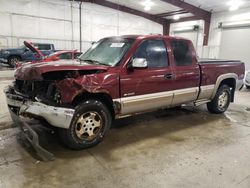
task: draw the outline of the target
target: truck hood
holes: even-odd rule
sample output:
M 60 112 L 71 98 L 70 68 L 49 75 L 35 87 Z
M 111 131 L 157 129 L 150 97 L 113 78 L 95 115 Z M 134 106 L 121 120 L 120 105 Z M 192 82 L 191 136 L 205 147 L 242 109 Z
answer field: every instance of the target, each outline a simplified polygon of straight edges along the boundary
M 43 80 L 42 74 L 45 73 L 50 72 L 54 72 L 70 70 L 96 70 L 100 70 L 107 71 L 109 67 L 107 66 L 99 65 L 89 64 L 85 62 L 81 62 L 78 60 L 60 60 L 56 62 L 49 62 L 43 63 L 45 62 L 40 63 L 32 64 L 29 63 L 25 64 L 17 69 L 16 68 L 15 75 L 15 79 L 24 80 L 35 80 L 40 81 L 38 80 Z

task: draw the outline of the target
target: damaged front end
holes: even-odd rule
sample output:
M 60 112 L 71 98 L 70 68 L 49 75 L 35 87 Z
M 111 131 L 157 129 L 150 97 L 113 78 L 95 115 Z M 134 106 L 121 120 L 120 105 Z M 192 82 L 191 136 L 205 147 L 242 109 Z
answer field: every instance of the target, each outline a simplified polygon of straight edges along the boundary
M 13 85 L 6 87 L 5 92 L 8 106 L 11 112 L 19 116 L 26 116 L 34 118 L 41 118 L 46 120 L 50 124 L 55 127 L 64 128 L 69 128 L 72 119 L 74 114 L 74 107 L 72 104 L 73 99 L 78 93 L 83 91 L 83 86 L 80 84 L 84 84 L 85 76 L 91 74 L 96 73 L 98 70 L 79 71 L 67 71 L 49 72 L 42 74 L 42 79 L 22 80 L 17 76 L 15 81 Z M 76 82 L 80 78 L 82 82 Z
M 85 70 L 75 70 L 77 68 L 82 68 L 85 66 L 77 67 L 71 67 L 73 70 L 65 70 L 55 70 L 49 71 L 44 69 L 34 68 L 34 66 L 27 67 L 20 67 L 15 74 L 15 81 L 5 89 L 5 93 L 9 110 L 13 121 L 20 124 L 22 132 L 41 158 L 44 160 L 53 160 L 54 156 L 39 145 L 39 137 L 34 128 L 34 126 L 30 125 L 26 122 L 26 117 L 33 119 L 44 120 L 54 127 L 68 129 L 70 125 L 75 112 L 73 101 L 78 94 L 82 92 L 95 91 L 101 84 L 96 79 L 96 75 L 105 71 L 103 68 L 96 68 L 92 69 L 89 67 Z

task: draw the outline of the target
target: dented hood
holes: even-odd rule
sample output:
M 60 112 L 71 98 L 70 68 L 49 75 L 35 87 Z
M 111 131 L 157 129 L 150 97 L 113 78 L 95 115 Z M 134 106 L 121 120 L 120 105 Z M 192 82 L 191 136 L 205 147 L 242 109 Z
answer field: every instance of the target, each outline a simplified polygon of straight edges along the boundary
M 29 63 L 22 66 L 15 70 L 15 78 L 21 80 L 43 80 L 42 75 L 43 73 L 59 71 L 72 70 L 101 70 L 105 71 L 110 67 L 101 65 L 89 64 L 85 62 L 81 62 L 78 60 L 59 60 L 59 61 L 51 63 L 51 62 L 31 64 Z

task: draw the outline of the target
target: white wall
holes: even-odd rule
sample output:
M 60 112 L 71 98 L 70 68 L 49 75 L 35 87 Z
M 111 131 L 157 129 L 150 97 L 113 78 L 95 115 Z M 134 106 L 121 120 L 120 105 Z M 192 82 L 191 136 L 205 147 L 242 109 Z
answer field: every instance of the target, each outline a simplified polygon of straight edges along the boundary
M 198 42 L 197 49 L 198 54 L 200 57 L 209 58 L 218 58 L 220 57 L 221 37 L 222 33 L 222 29 L 218 28 L 218 24 L 221 22 L 229 22 L 240 21 L 249 20 L 250 22 L 250 8 L 247 8 L 232 12 L 227 11 L 223 12 L 215 13 L 212 14 L 209 39 L 208 46 L 203 47 L 202 45 L 204 39 L 203 35 L 204 31 L 204 22 L 202 21 L 194 21 L 186 22 L 171 24 L 170 30 L 170 34 L 173 35 L 175 30 L 179 30 L 183 28 L 188 27 L 195 25 L 199 25 L 201 29 L 198 31 L 197 44 Z M 237 37 L 243 38 L 246 36 L 239 36 Z M 187 32 L 184 32 L 183 36 L 185 36 Z M 250 48 L 250 43 L 249 45 L 249 50 Z M 234 37 L 236 36 L 231 36 Z
M 45 42 L 54 43 L 57 49 L 79 49 L 79 3 L 66 0 L 0 0 L 0 21 L 1 25 L 0 30 L 0 48 L 10 47 L 14 47 L 22 45 L 23 40 L 27 40 L 35 42 Z M 114 36 L 126 34 L 137 34 L 162 33 L 162 25 L 156 23 L 138 16 L 133 15 L 90 3 L 82 3 L 82 43 L 83 51 L 89 47 L 92 41 L 96 41 L 107 36 Z
M 233 12 L 228 12 L 230 11 L 224 12 L 216 13 L 212 15 L 212 20 L 210 29 L 209 46 L 210 50 L 209 55 L 209 57 L 219 58 L 221 57 L 220 50 L 222 43 L 222 36 L 223 30 L 219 28 L 218 29 L 218 25 L 221 21 L 223 23 L 238 22 L 247 20 L 250 21 L 250 8 L 245 8 L 247 9 L 243 9 Z M 241 40 L 245 41 L 245 37 L 248 38 L 249 38 L 250 34 L 250 32 L 248 37 L 244 36 L 245 35 L 237 35 L 238 39 Z M 232 33 L 232 34 L 231 38 L 235 38 L 235 34 Z M 250 49 L 250 45 L 249 43 L 248 49 Z M 237 46 L 237 48 L 241 48 L 241 46 Z

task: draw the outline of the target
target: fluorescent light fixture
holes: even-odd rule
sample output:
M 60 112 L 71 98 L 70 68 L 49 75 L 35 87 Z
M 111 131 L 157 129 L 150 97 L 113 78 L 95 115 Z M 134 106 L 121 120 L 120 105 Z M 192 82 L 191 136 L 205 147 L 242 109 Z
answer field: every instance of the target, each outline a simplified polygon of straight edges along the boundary
M 227 5 L 229 6 L 229 10 L 232 11 L 236 11 L 234 10 L 240 9 L 238 8 L 244 4 L 245 3 L 241 0 L 232 0 L 228 2 Z
M 250 20 L 243 20 L 241 21 L 225 22 L 220 22 L 219 24 L 219 28 L 225 29 L 230 28 L 235 28 L 246 27 L 250 27 Z
M 150 0 L 146 0 L 143 2 L 140 3 L 144 6 L 144 10 L 146 11 L 150 11 L 152 6 L 153 6 L 156 4 Z
M 145 6 L 144 9 L 146 11 L 150 11 L 151 10 L 151 6 Z
M 174 15 L 173 18 L 175 20 L 179 20 L 180 18 L 180 16 L 178 15 Z

